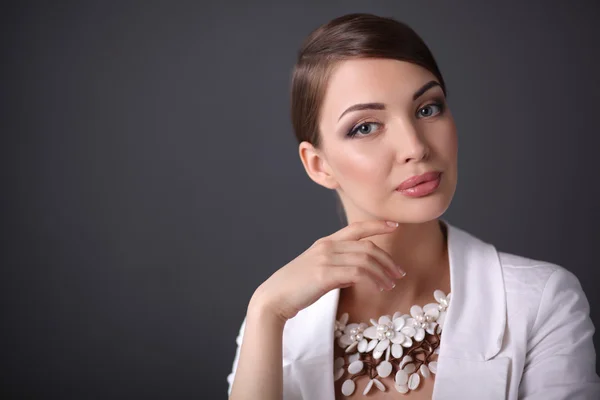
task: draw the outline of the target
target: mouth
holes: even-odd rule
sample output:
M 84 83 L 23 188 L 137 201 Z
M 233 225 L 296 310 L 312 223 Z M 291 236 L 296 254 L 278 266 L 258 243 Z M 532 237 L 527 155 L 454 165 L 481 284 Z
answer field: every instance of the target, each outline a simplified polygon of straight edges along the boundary
M 441 175 L 441 171 L 431 171 L 420 175 L 414 176 L 406 180 L 399 185 L 396 190 L 400 191 L 412 188 L 424 183 L 438 180 Z
M 440 184 L 441 180 L 442 173 L 440 172 L 434 174 L 435 178 L 431 179 L 431 176 L 428 176 L 426 180 L 418 179 L 424 175 L 418 176 L 415 185 L 415 181 L 409 182 L 409 184 L 405 184 L 406 188 L 400 189 L 396 189 L 396 191 L 406 196 L 415 198 L 420 197 L 426 196 L 436 191 Z

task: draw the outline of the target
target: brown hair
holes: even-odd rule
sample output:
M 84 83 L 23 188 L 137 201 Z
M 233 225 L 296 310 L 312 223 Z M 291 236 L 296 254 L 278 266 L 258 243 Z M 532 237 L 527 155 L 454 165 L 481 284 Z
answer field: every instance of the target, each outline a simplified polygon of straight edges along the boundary
M 414 30 L 404 23 L 394 19 L 363 13 L 354 13 L 338 17 L 319 27 L 309 34 L 302 44 L 292 73 L 291 90 L 291 119 L 295 135 L 299 143 L 305 140 L 318 149 L 321 144 L 321 137 L 318 126 L 321 106 L 328 80 L 336 63 L 344 60 L 360 58 L 379 58 L 392 59 L 414 63 L 430 71 L 438 80 L 445 95 L 447 96 L 445 84 L 434 57 L 425 43 Z

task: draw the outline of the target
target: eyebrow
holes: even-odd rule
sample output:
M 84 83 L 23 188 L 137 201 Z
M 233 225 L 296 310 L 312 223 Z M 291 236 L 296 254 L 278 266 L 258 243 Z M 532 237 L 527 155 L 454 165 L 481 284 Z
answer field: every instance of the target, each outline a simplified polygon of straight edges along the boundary
M 373 110 L 385 110 L 386 108 L 385 104 L 381 103 L 361 103 L 350 106 L 342 113 L 338 119 L 338 121 L 347 113 L 355 111 L 370 109 Z M 441 86 L 438 81 L 432 80 L 427 83 L 417 90 L 413 95 L 412 100 L 415 101 L 427 91 L 432 88 L 436 86 Z

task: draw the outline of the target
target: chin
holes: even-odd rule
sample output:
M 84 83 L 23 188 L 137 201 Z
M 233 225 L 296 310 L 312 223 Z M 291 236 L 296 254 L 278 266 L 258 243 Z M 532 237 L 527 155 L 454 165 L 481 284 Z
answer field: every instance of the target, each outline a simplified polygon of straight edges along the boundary
M 449 207 L 451 199 L 447 196 L 443 195 L 444 196 L 429 196 L 415 200 L 414 198 L 409 202 L 396 202 L 392 208 L 388 208 L 387 212 L 383 214 L 390 218 L 391 220 L 400 222 L 401 223 L 425 223 L 439 218 L 446 212 Z

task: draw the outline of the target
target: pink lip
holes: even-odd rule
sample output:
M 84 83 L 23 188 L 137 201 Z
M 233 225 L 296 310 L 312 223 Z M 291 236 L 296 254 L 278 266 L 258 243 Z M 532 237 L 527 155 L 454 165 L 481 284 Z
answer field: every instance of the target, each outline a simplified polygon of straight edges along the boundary
M 403 189 L 397 190 L 397 192 L 409 197 L 422 197 L 432 193 L 436 191 L 442 181 L 442 175 L 440 172 L 435 180 L 422 182 L 415 186 L 410 187 L 407 189 Z
M 406 180 L 399 185 L 396 190 L 403 190 L 411 188 L 425 182 L 437 180 L 441 173 L 442 172 L 436 171 L 431 171 L 420 175 L 414 176 Z
M 398 190 L 398 192 L 406 196 L 411 197 L 422 197 L 430 194 L 437 190 L 441 182 L 441 173 L 438 178 L 432 181 L 423 182 L 415 186 L 408 188 L 409 189 Z

